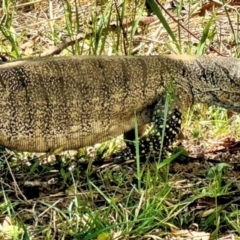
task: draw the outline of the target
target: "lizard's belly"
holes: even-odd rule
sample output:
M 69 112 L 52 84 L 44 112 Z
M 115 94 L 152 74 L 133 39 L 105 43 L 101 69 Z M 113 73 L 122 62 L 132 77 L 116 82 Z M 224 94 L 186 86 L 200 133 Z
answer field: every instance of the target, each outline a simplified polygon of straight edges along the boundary
M 76 125 L 61 127 L 61 124 L 57 125 L 57 121 L 52 121 L 54 124 L 45 127 L 41 124 L 34 124 L 35 128 L 18 124 L 18 125 L 8 121 L 0 123 L 0 145 L 19 151 L 40 152 L 55 151 L 53 150 L 59 149 L 64 150 L 77 149 L 97 143 L 106 141 L 118 136 L 127 131 L 133 129 L 136 123 L 140 126 L 149 122 L 150 122 L 150 109 L 145 109 L 136 115 L 132 113 L 127 116 L 126 114 L 120 115 L 116 118 L 105 118 L 102 114 L 102 120 L 95 121 L 90 119 L 87 121 Z

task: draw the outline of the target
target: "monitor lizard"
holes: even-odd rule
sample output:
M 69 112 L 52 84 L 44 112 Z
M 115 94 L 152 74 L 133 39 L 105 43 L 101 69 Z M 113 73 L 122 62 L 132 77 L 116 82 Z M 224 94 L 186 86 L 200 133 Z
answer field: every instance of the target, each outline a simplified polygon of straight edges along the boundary
M 14 61 L 0 65 L 0 145 L 19 151 L 40 152 L 45 152 L 56 149 L 66 150 L 71 149 L 76 149 L 111 139 L 123 133 L 127 133 L 134 128 L 136 120 L 139 127 L 148 123 L 153 122 L 155 130 L 139 140 L 141 154 L 151 151 L 158 151 L 162 145 L 165 147 L 172 143 L 178 134 L 181 124 L 181 114 L 184 109 L 195 103 L 201 103 L 214 104 L 240 113 L 240 61 L 233 58 L 202 56 L 160 55 L 156 56 L 82 56 L 40 58 Z M 165 100 L 169 91 L 171 95 L 168 111 L 165 110 Z M 164 120 L 166 128 L 163 140 L 162 132 Z

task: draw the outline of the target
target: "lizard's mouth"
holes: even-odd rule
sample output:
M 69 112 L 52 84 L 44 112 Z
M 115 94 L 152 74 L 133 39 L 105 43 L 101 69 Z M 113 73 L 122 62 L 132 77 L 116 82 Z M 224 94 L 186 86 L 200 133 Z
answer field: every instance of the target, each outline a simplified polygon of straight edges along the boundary
M 231 110 L 235 112 L 240 113 L 240 89 L 238 93 L 237 91 L 237 87 L 235 90 L 229 90 L 231 89 L 226 90 L 222 89 L 212 89 L 195 91 L 193 95 L 194 97 L 194 103 L 206 103 L 210 105 L 214 105 L 227 109 Z
M 233 111 L 237 113 L 240 113 L 240 106 L 235 106 L 231 107 L 227 106 L 222 106 L 225 108 L 229 110 Z
M 238 92 L 235 90 L 229 90 L 227 91 L 221 90 L 213 94 L 213 104 L 215 104 L 219 106 L 233 111 L 236 112 L 240 113 L 240 92 Z

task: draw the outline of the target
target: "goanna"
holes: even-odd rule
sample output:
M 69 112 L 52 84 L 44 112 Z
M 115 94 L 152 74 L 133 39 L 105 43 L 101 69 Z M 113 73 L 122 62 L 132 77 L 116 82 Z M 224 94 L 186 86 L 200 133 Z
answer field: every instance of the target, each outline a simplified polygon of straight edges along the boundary
M 163 56 L 137 56 L 125 57 L 115 56 L 111 57 L 105 56 L 77 56 L 21 60 L 0 65 L 0 145 L 20 151 L 45 152 L 51 149 L 76 149 L 96 143 L 105 141 L 129 131 L 134 128 L 136 118 L 138 126 L 153 122 L 154 126 L 154 131 L 140 140 L 140 152 L 144 153 L 154 150 L 158 151 L 161 145 L 163 124 L 165 120 L 166 129 L 164 136 L 164 146 L 168 146 L 174 140 L 178 133 L 181 121 L 181 112 L 187 107 L 200 102 L 217 105 L 240 113 L 240 61 L 230 58 L 201 56 L 197 57 L 191 56 Z M 167 114 L 164 110 L 166 96 L 170 87 L 173 94 Z

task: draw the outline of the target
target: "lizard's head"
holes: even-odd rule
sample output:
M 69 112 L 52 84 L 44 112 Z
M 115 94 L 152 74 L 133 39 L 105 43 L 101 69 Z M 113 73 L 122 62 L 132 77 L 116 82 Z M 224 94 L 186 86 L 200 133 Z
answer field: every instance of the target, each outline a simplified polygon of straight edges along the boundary
M 223 107 L 240 113 L 240 61 L 236 59 L 231 58 L 217 57 L 206 57 L 202 56 L 202 57 L 197 58 L 188 65 L 187 66 L 185 73 L 188 74 L 188 79 L 190 79 L 188 88 L 191 95 L 194 103 L 200 103 L 198 102 L 206 103 Z

